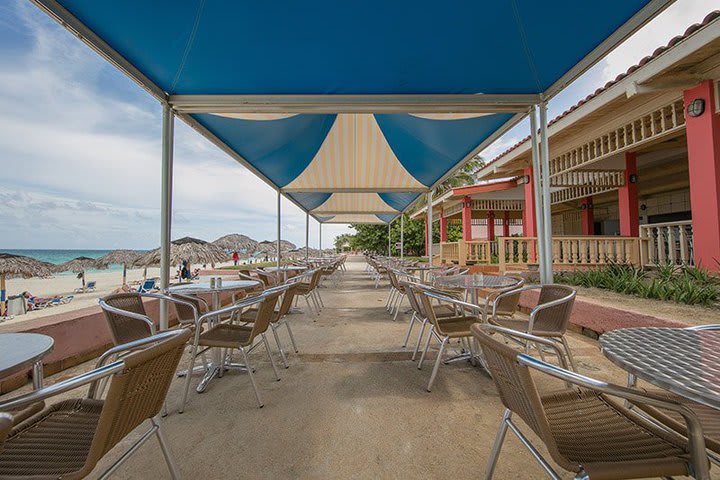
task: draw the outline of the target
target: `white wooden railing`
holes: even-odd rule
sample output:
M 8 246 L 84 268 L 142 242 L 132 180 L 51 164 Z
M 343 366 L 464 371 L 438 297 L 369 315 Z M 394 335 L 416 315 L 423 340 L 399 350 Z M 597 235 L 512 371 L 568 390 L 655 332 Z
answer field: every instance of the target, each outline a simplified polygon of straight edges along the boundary
M 686 221 L 649 224 L 640 226 L 640 237 L 643 241 L 641 251 L 642 265 L 656 266 L 665 264 L 688 265 L 694 265 L 693 244 L 693 236 L 692 221 Z

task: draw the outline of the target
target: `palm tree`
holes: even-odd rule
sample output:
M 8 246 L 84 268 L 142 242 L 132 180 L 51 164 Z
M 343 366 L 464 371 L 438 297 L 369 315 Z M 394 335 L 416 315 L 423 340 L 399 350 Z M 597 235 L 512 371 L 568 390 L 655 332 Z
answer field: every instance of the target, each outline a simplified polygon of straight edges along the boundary
M 485 164 L 484 158 L 476 156 L 466 163 L 465 165 L 444 181 L 436 188 L 435 193 L 436 197 L 441 195 L 453 188 L 474 184 L 477 180 L 475 175 Z

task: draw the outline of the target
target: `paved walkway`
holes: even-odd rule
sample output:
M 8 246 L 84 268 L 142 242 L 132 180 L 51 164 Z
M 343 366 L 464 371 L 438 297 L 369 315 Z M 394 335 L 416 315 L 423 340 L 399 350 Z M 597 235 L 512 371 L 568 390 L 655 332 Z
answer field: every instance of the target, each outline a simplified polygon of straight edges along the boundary
M 300 353 L 290 355 L 290 368 L 281 371 L 282 381 L 276 382 L 260 348 L 252 354 L 266 407 L 258 409 L 246 374 L 229 373 L 200 396 L 192 391 L 185 414 L 176 413 L 182 382 L 174 382 L 169 396 L 170 414 L 163 423 L 170 445 L 185 479 L 260 478 L 264 479 L 307 478 L 316 479 L 381 478 L 479 478 L 491 448 L 502 410 L 493 382 L 480 370 L 466 363 L 442 365 L 432 393 L 424 391 L 431 370 L 429 364 L 420 372 L 401 348 L 408 318 L 401 315 L 396 322 L 383 310 L 388 286 L 375 290 L 359 259 L 350 263 L 337 288 L 323 288 L 322 293 L 326 307 L 320 316 L 299 313 L 291 318 Z M 495 474 L 498 479 L 545 478 L 541 469 L 515 438 L 509 434 Z M 114 478 L 158 480 L 169 477 L 157 445 L 152 439 L 127 461 Z M 600 355 L 596 342 L 573 333 L 570 340 L 583 373 L 622 382 L 625 377 Z M 114 460 L 120 452 L 117 448 L 105 458 Z

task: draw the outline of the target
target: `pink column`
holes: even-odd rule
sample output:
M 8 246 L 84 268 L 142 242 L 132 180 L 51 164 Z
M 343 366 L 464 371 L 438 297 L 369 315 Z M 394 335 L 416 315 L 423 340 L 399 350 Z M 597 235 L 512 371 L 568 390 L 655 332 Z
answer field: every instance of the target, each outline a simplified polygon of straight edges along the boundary
M 633 152 L 625 152 L 626 167 L 624 173 L 624 177 L 625 185 L 618 190 L 618 198 L 620 222 L 620 236 L 639 237 L 639 211 L 637 181 L 637 169 L 636 154 Z
M 471 212 L 471 198 L 467 196 L 463 198 L 462 219 L 462 238 L 464 241 L 468 241 L 472 240 L 472 228 L 471 221 L 472 217 Z
M 720 261 L 720 116 L 714 112 L 715 106 L 714 90 L 712 80 L 706 80 L 699 85 L 684 92 L 684 103 L 686 108 L 696 99 L 704 100 L 705 108 L 703 113 L 696 117 L 685 114 L 688 154 L 690 191 L 695 263 L 712 271 L 720 270 L 717 261 Z
M 495 213 L 491 210 L 487 210 L 487 218 L 486 239 L 489 241 L 495 241 Z
M 582 228 L 582 235 L 594 235 L 594 218 L 592 198 L 593 197 L 589 196 L 581 199 L 581 212 L 582 216 L 581 220 Z
M 440 241 L 443 242 L 447 242 L 447 220 L 444 216 L 444 212 L 442 208 L 440 210 Z
M 524 185 L 524 196 L 525 198 L 523 214 L 523 236 L 530 237 L 535 237 L 537 233 L 537 227 L 535 211 L 534 199 L 533 172 L 531 167 L 526 167 L 524 170 L 524 175 L 529 179 Z
M 503 226 L 503 237 L 509 237 L 510 235 L 510 212 L 508 211 L 504 211 Z

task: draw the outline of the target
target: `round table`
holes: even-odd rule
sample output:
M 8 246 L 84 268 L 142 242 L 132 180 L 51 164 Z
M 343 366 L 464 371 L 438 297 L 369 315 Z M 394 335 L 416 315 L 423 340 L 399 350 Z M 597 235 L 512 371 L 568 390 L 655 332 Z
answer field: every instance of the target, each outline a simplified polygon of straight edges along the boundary
M 283 281 L 287 281 L 287 276 L 289 271 L 300 271 L 308 269 L 306 266 L 290 265 L 285 266 L 276 267 L 268 267 L 263 269 L 264 271 L 269 272 L 282 272 L 283 276 Z
M 197 283 L 176 285 L 168 288 L 169 293 L 189 295 L 208 294 L 212 294 L 212 309 L 217 310 L 221 308 L 220 294 L 224 292 L 248 289 L 256 287 L 259 283 L 249 280 L 230 280 L 223 281 L 221 286 L 217 286 L 217 282 L 213 287 L 209 282 L 201 282 Z M 233 368 L 240 369 L 246 369 L 244 365 L 235 364 L 223 362 L 221 348 L 213 348 L 213 358 L 207 369 L 196 390 L 200 393 L 204 392 L 212 379 L 222 374 L 221 369 L 221 363 L 223 369 Z M 184 372 L 185 375 L 190 372 Z M 196 373 L 194 369 L 192 373 Z
M 494 290 L 512 287 L 518 284 L 518 279 L 506 276 L 490 275 L 481 274 L 459 275 L 455 275 L 439 277 L 434 280 L 437 286 L 449 288 L 461 288 L 470 292 L 473 304 L 478 305 L 478 290 L 494 289 Z
M 421 264 L 416 266 L 402 267 L 402 268 L 408 271 L 413 272 L 419 271 L 421 275 L 421 279 L 424 283 L 427 274 L 433 270 L 445 269 L 449 267 L 431 265 L 425 264 Z
M 52 351 L 54 346 L 54 341 L 52 337 L 46 335 L 33 333 L 4 333 L 0 335 L 0 379 L 8 377 L 32 367 L 33 371 L 33 385 L 35 389 L 42 387 L 43 379 L 43 372 L 42 359 Z
M 611 361 L 629 373 L 629 383 L 633 384 L 636 377 L 681 396 L 713 408 L 720 410 L 720 330 L 696 330 L 676 328 L 660 328 L 659 327 L 618 329 L 602 335 L 600 341 L 603 354 Z

